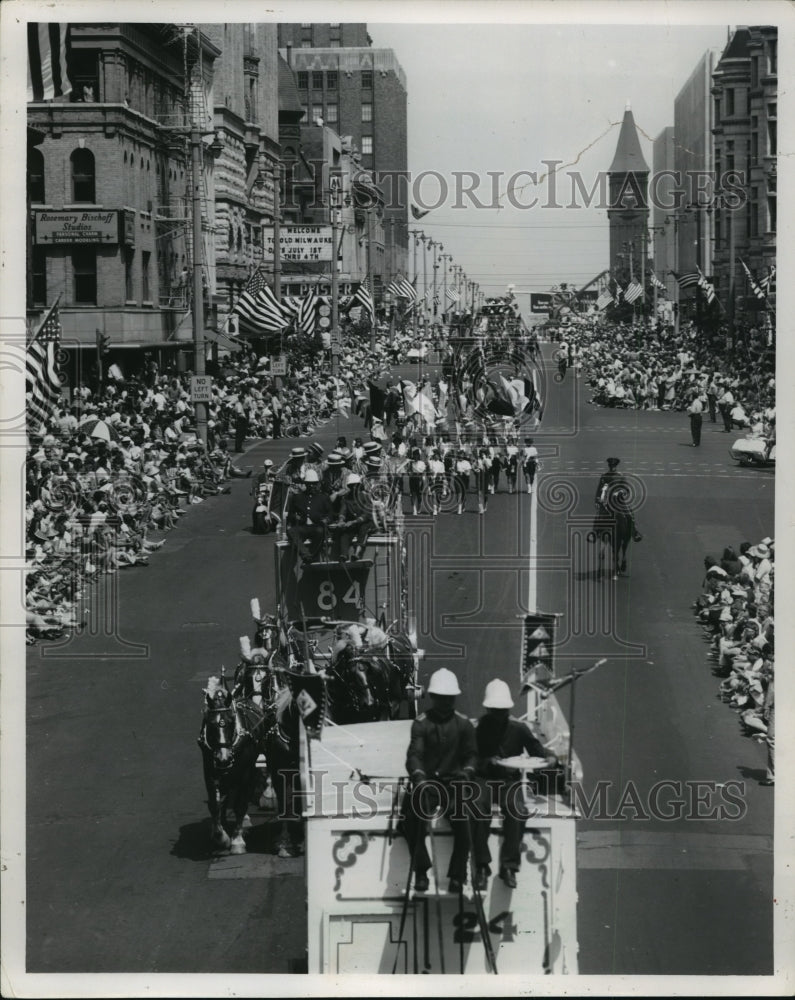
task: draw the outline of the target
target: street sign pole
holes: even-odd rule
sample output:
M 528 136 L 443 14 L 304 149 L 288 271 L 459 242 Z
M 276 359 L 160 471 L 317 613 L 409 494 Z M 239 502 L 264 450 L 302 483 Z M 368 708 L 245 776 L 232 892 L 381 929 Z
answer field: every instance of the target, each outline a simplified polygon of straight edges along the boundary
M 330 343 L 332 367 L 332 376 L 337 377 L 339 370 L 339 355 L 335 348 L 339 340 L 339 291 L 337 237 L 338 212 L 341 204 L 341 175 L 333 174 L 330 178 L 330 195 L 329 199 L 330 207 L 332 240 L 331 269 L 331 290 L 332 306 Z

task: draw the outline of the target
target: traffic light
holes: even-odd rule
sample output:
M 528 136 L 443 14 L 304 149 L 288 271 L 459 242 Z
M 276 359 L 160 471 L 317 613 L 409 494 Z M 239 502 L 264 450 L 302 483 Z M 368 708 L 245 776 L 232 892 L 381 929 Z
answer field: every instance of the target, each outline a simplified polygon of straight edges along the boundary
M 101 357 L 107 356 L 110 352 L 110 338 L 98 329 L 96 331 L 96 344 L 98 352 Z

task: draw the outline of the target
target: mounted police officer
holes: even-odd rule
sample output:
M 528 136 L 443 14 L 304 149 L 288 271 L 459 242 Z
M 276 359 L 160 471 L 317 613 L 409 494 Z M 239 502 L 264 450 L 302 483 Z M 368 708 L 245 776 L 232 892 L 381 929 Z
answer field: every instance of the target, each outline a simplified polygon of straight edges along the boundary
M 622 473 L 616 471 L 621 459 L 614 457 L 607 458 L 608 471 L 602 474 L 596 489 L 595 502 L 597 510 L 597 518 L 611 518 L 618 512 L 625 513 L 630 517 L 633 540 L 637 542 L 642 541 L 642 536 L 636 526 L 633 512 L 629 504 L 630 488 Z

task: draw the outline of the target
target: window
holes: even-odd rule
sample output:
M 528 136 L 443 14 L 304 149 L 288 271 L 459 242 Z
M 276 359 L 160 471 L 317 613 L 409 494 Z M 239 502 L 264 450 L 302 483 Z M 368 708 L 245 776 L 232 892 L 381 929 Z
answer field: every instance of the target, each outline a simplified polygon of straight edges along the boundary
M 303 48 L 307 49 L 312 47 L 311 40 L 303 40 L 301 43 L 301 48 Z
M 304 29 L 311 29 L 312 25 L 311 23 L 301 23 L 301 28 Z
M 150 263 L 151 253 L 148 251 L 142 251 L 141 260 L 142 258 L 142 300 L 145 302 L 151 302 L 150 283 Z
M 337 31 L 340 27 L 340 23 L 329 23 L 329 26 L 331 30 L 337 29 Z
M 772 103 L 768 105 L 768 155 L 775 156 L 777 152 L 777 103 Z
M 362 71 L 361 76 L 361 87 L 365 89 L 372 89 L 373 83 L 373 75 L 372 71 Z
M 340 48 L 340 40 L 338 39 L 332 38 L 329 42 L 329 47 L 332 48 Z
M 125 280 L 125 301 L 133 301 L 135 297 L 134 292 L 134 262 L 135 250 L 131 247 L 124 247 L 124 254 Z
M 732 117 L 735 113 L 735 93 L 733 88 L 727 88 L 725 92 L 725 113 L 727 117 Z
M 372 104 L 368 103 L 363 103 L 361 106 L 361 118 L 362 122 L 372 122 L 372 114 L 373 108 Z
M 92 247 L 82 247 L 72 252 L 73 288 L 73 299 L 75 305 L 97 305 L 97 264 L 96 249 Z
M 326 112 L 325 121 L 329 123 L 338 123 L 338 104 L 328 104 L 326 107 Z
M 777 195 L 775 191 L 769 191 L 767 197 L 768 219 L 768 224 L 767 231 L 774 234 L 777 230 Z
M 749 166 L 753 166 L 757 164 L 759 155 L 759 145 L 758 122 L 758 118 L 753 118 L 752 129 L 750 140 L 749 157 Z
M 319 118 L 322 119 L 323 117 L 323 109 L 322 105 L 318 104 L 312 104 L 312 122 Z
M 313 89 L 319 90 L 323 90 L 323 85 L 324 75 L 322 71 L 312 71 L 312 85 Z
M 773 75 L 777 74 L 777 39 L 773 39 L 769 42 L 768 49 L 768 72 Z
M 46 305 L 47 295 L 46 266 L 46 259 L 45 248 L 36 246 L 32 247 L 31 270 L 31 282 L 32 306 Z
M 756 89 L 759 85 L 759 59 L 755 57 L 750 60 L 751 70 L 751 89 Z
M 297 85 L 299 89 L 304 89 L 304 90 L 308 88 L 308 72 L 304 71 L 298 71 L 297 76 Z
M 747 203 L 748 209 L 748 232 L 751 237 L 756 237 L 759 235 L 758 230 L 758 219 L 759 191 L 758 187 L 751 188 L 751 197 Z
M 28 150 L 28 190 L 30 201 L 34 203 L 45 203 L 44 160 L 43 155 L 39 149 L 32 147 Z
M 95 166 L 93 153 L 86 149 L 75 149 L 71 155 L 72 181 L 72 198 L 74 203 L 95 203 Z
M 337 71 L 330 71 L 326 73 L 326 88 L 329 90 L 338 90 L 338 75 Z
M 362 136 L 361 143 L 361 151 L 363 155 L 371 155 L 373 152 L 373 136 Z

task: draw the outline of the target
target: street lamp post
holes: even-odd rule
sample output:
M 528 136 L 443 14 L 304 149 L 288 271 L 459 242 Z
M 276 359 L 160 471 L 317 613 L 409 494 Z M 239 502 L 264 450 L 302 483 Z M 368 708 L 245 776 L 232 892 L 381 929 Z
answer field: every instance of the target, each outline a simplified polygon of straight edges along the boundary
M 194 358 L 194 371 L 197 376 L 205 375 L 204 303 L 203 290 L 202 231 L 201 195 L 202 191 L 202 132 L 197 121 L 192 121 L 189 139 L 191 152 L 192 226 L 193 307 L 192 311 Z M 207 443 L 207 405 L 203 402 L 195 401 L 195 418 L 198 437 L 206 449 Z

